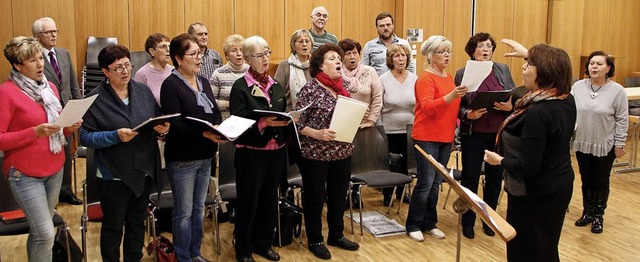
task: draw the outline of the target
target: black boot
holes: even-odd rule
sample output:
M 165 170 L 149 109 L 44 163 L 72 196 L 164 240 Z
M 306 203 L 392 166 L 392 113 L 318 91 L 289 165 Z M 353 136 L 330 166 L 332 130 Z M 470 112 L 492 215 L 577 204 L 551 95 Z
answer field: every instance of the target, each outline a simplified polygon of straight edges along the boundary
M 607 202 L 609 194 L 609 190 L 598 190 L 596 192 L 595 209 L 595 213 L 594 218 L 590 232 L 598 234 L 603 232 L 603 219 L 604 211 L 607 206 Z
M 589 188 L 582 188 L 583 202 L 583 212 L 581 217 L 575 222 L 575 226 L 582 227 L 583 227 L 593 222 L 594 218 L 594 211 L 595 205 L 593 197 L 593 191 Z

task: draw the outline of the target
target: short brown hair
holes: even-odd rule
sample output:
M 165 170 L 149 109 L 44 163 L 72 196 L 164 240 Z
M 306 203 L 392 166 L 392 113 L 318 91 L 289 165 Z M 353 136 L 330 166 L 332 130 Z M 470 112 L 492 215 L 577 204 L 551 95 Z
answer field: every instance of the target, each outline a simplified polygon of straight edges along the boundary
M 377 15 L 375 20 L 375 24 L 376 28 L 378 26 L 377 21 L 387 18 L 387 17 L 391 18 L 392 23 L 394 23 L 394 21 L 393 17 L 390 13 L 386 12 L 384 12 Z
M 32 37 L 19 36 L 9 40 L 6 45 L 4 49 L 4 55 L 5 57 L 13 67 L 14 64 L 22 64 L 22 62 L 42 52 L 42 47 L 40 43 L 36 38 Z
M 170 41 L 169 37 L 161 33 L 154 33 L 150 35 L 149 35 L 145 42 L 145 51 L 151 55 L 151 53 L 149 51 L 150 48 L 155 48 L 159 42 L 165 41 L 169 42 Z
M 572 70 L 570 58 L 566 52 L 562 49 L 545 44 L 538 44 L 529 49 L 528 54 L 528 64 L 537 68 L 537 75 L 535 81 L 539 88 L 545 89 L 557 87 L 558 95 L 569 93 L 571 91 L 572 79 Z
M 170 56 L 173 64 L 176 68 L 180 67 L 176 57 L 182 58 L 188 50 L 190 46 L 189 40 L 197 44 L 198 43 L 197 39 L 194 35 L 183 33 L 173 38 L 170 43 Z
M 338 53 L 342 57 L 344 56 L 344 52 L 338 45 L 331 43 L 327 43 L 322 45 L 315 50 L 311 53 L 310 66 L 310 76 L 315 77 L 320 71 L 321 73 L 320 67 L 323 63 L 325 54 L 330 51 L 334 51 Z
M 361 54 L 362 47 L 360 43 L 350 38 L 345 38 L 347 39 L 340 40 L 338 44 L 338 45 L 343 51 L 344 52 L 350 51 L 354 49 L 356 49 L 359 55 L 360 54 Z
M 393 55 L 401 51 L 401 50 L 405 52 L 407 59 L 406 57 L 406 62 L 405 69 L 410 64 L 411 60 L 411 54 L 407 46 L 398 44 L 393 44 L 387 49 L 386 56 L 386 64 L 389 70 L 393 70 L 395 66 L 393 64 Z
M 597 56 L 601 56 L 605 57 L 605 61 L 606 63 L 610 68 L 609 72 L 607 73 L 606 77 L 609 78 L 613 77 L 615 72 L 615 65 L 614 58 L 610 55 L 606 53 L 603 51 L 593 51 L 589 56 L 585 64 L 585 71 L 584 73 L 588 76 L 590 76 L 589 71 L 589 67 L 590 61 L 593 57 Z
M 130 59 L 130 53 L 127 47 L 120 45 L 115 44 L 113 45 L 109 45 L 104 48 L 99 52 L 98 57 L 98 61 L 100 68 L 109 69 L 108 66 L 118 60 L 126 57 Z
M 305 36 L 309 38 L 311 45 L 309 46 L 313 46 L 314 44 L 314 39 L 310 32 L 308 30 L 302 29 L 298 29 L 291 35 L 290 42 L 291 54 L 296 54 L 295 49 L 295 45 L 296 41 Z
M 465 52 L 469 55 L 470 59 L 475 60 L 474 56 L 473 56 L 477 47 L 478 43 L 483 42 L 489 40 L 491 43 L 493 47 L 492 48 L 492 52 L 494 52 L 496 48 L 496 43 L 492 36 L 489 33 L 481 32 L 472 36 L 468 41 L 465 47 Z

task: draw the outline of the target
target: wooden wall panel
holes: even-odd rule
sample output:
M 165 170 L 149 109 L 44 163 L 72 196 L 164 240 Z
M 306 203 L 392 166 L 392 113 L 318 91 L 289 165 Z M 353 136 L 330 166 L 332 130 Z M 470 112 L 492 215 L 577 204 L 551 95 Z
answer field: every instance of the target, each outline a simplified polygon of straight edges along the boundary
M 563 48 L 567 52 L 571 59 L 572 65 L 572 75 L 578 80 L 584 71 L 580 62 L 581 48 L 583 32 L 582 24 L 583 22 L 583 11 L 585 5 L 583 0 L 564 0 L 562 1 L 554 1 L 552 26 L 552 39 L 551 44 L 557 47 Z
M 584 17 L 588 17 L 588 19 L 583 19 L 582 24 L 583 28 L 582 43 L 581 51 L 582 55 L 587 55 L 594 50 L 610 50 L 610 41 L 611 37 L 601 35 L 612 31 L 609 23 L 611 12 L 611 8 L 612 0 L 602 0 L 598 1 L 588 1 L 588 4 L 584 4 Z M 600 32 L 598 33 L 587 33 L 589 32 Z
M 514 8 L 513 33 L 512 33 L 514 40 L 518 41 L 528 48 L 536 44 L 544 43 L 546 38 L 547 12 L 548 0 L 515 0 Z M 512 73 L 513 79 L 517 86 L 522 84 L 522 71 L 521 67 L 524 62 L 522 59 L 513 59 L 509 65 Z
M 105 37 L 117 37 L 118 43 L 128 47 L 130 46 L 129 29 L 129 15 L 127 11 L 128 7 L 128 0 L 122 0 L 104 1 L 100 0 L 75 0 L 75 10 L 82 10 L 75 13 L 75 19 L 77 22 L 76 28 L 77 58 L 76 66 L 78 71 L 84 66 L 87 47 L 88 36 Z
M 3 51 L 6 44 L 13 36 L 13 26 L 14 28 L 12 16 L 6 15 L 2 15 L 4 16 L 0 16 L 0 23 L 5 29 L 0 31 L 0 39 L 1 47 Z M 0 59 L 0 83 L 1 83 L 7 80 L 11 68 L 10 64 L 3 55 Z M 12 7 L 11 0 L 2 0 L 0 3 L 0 10 L 11 10 Z
M 342 25 L 342 38 L 351 38 L 359 42 L 363 46 L 370 40 L 378 36 L 377 33 L 375 23 L 375 19 L 378 14 L 384 12 L 389 12 L 394 17 L 394 21 L 398 19 L 395 8 L 395 1 L 383 0 L 343 0 Z M 405 33 L 403 32 L 399 32 L 397 28 L 395 28 L 395 32 L 398 37 L 404 37 Z
M 431 35 L 437 34 L 441 36 L 444 32 L 444 18 L 442 14 L 444 13 L 444 0 L 434 1 L 412 0 L 404 0 L 403 21 L 404 29 L 422 28 L 424 32 L 424 41 Z M 425 68 L 423 64 L 427 60 L 424 56 L 420 54 L 420 49 L 422 42 L 412 42 L 411 45 L 416 52 L 414 59 L 416 59 L 416 73 L 420 74 Z
M 166 0 L 135 0 L 129 2 L 129 16 L 130 20 L 129 29 L 131 41 L 129 48 L 132 51 L 143 51 L 145 42 L 147 38 L 150 34 L 159 32 L 169 36 L 170 39 L 177 35 L 186 31 L 184 24 L 184 1 Z
M 180 33 L 186 33 L 189 25 L 196 22 L 201 22 L 207 26 L 209 33 L 209 47 L 215 50 L 225 59 L 222 49 L 223 43 L 228 36 L 237 32 L 236 30 L 234 16 L 236 8 L 233 0 L 181 0 L 185 2 L 184 23 L 182 25 L 182 29 L 177 32 L 177 34 L 172 36 L 173 37 Z M 256 16 L 251 18 L 257 20 L 261 16 Z M 177 0 L 168 0 L 172 2 Z M 248 36 L 243 34 L 246 38 Z
M 444 28 L 443 35 L 452 42 L 452 49 L 453 53 L 446 72 L 453 74 L 459 69 L 465 66 L 468 56 L 463 49 L 469 38 L 471 32 L 472 0 L 446 0 L 444 10 Z
M 235 13 L 235 32 L 246 37 L 255 35 L 259 35 L 266 40 L 273 51 L 271 59 L 284 59 L 286 54 L 288 58 L 289 48 L 284 49 L 284 41 L 285 37 L 284 26 L 284 19 L 285 15 L 284 0 L 265 0 L 261 1 L 249 0 L 236 0 Z
M 638 0 L 612 0 L 610 19 L 610 27 L 605 32 L 611 35 L 610 51 L 605 51 L 617 56 L 616 61 L 616 68 L 614 80 L 619 83 L 624 84 L 623 77 L 638 77 L 630 73 L 640 71 L 640 48 L 638 43 L 640 42 L 640 17 L 637 16 L 640 14 L 640 5 L 636 4 Z M 602 37 L 602 33 L 591 30 L 584 33 L 599 35 Z
M 504 57 L 504 53 L 509 51 L 505 45 L 500 43 L 500 40 L 504 38 L 514 38 L 512 30 L 514 17 L 513 16 L 514 0 L 485 0 L 481 1 L 476 1 L 476 14 L 475 33 L 486 32 L 490 34 L 496 42 L 497 47 L 494 52 L 493 61 L 501 63 L 511 63 L 511 58 Z

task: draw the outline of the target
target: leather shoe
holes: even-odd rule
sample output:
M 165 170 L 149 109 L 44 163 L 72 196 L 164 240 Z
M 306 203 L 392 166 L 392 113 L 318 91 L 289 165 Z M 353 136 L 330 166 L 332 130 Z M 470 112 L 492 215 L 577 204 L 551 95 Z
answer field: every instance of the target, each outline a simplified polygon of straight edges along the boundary
M 483 227 L 483 231 L 487 236 L 491 236 L 489 237 L 495 236 L 495 232 L 489 227 Z
M 279 254 L 274 251 L 274 250 L 270 248 L 265 248 L 267 249 L 257 249 L 253 252 L 271 261 L 279 261 L 280 259 L 280 258 Z
M 331 258 L 331 254 L 330 252 L 324 244 L 323 242 L 318 242 L 320 243 L 309 244 L 309 245 L 308 249 L 318 258 L 327 260 Z
M 68 195 L 63 195 L 59 197 L 59 202 L 64 202 L 73 205 L 80 205 L 84 202 L 83 201 L 72 194 Z
M 327 244 L 331 246 L 337 246 L 344 249 L 354 251 L 359 249 L 359 244 L 343 237 L 339 239 L 334 241 L 328 240 Z
M 240 262 L 255 262 L 255 261 L 252 256 L 245 256 L 243 257 L 236 257 L 237 261 Z
M 463 234 L 466 238 L 470 239 L 474 239 L 475 235 L 473 227 L 463 227 Z

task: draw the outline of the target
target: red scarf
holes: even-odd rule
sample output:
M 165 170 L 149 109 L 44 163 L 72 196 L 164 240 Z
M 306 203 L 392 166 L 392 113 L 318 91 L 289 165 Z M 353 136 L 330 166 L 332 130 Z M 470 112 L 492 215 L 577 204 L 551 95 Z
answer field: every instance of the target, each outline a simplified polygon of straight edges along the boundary
M 350 95 L 344 87 L 343 85 L 343 81 L 342 77 L 338 77 L 337 79 L 331 79 L 328 75 L 323 72 L 319 72 L 316 76 L 315 78 L 321 83 L 326 86 L 330 88 L 338 94 L 346 97 L 350 97 Z
M 268 75 L 268 70 L 264 70 L 266 71 L 264 73 L 260 73 L 256 71 L 252 68 L 250 67 L 248 71 L 251 76 L 256 80 L 263 89 L 266 89 L 268 85 L 270 78 L 269 73 Z
M 501 135 L 505 127 L 507 126 L 516 119 L 523 115 L 531 106 L 541 101 L 548 100 L 564 100 L 569 94 L 558 95 L 558 90 L 555 88 L 549 88 L 547 89 L 538 89 L 538 90 L 529 92 L 524 96 L 516 101 L 515 108 L 514 112 L 506 118 L 499 128 L 496 138 L 496 149 L 497 153 L 501 154 L 502 149 L 501 140 Z

